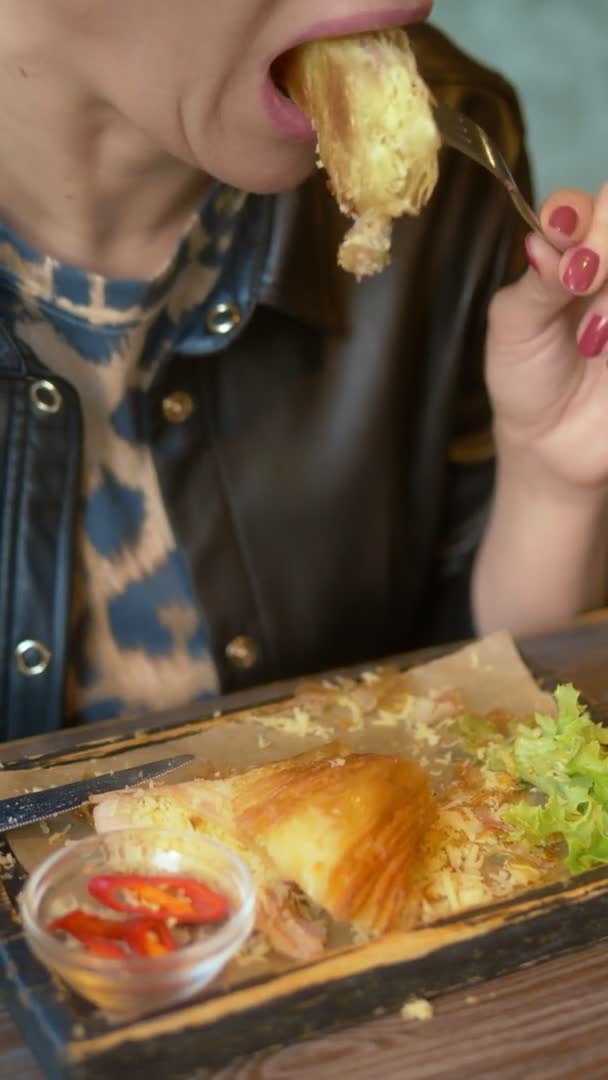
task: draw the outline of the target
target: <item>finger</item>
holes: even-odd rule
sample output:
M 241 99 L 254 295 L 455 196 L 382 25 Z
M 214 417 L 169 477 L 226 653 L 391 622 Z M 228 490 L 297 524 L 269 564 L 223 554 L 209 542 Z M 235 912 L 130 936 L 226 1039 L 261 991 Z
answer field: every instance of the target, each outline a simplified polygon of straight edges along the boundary
M 528 341 L 543 333 L 561 311 L 573 303 L 573 295 L 563 287 L 559 274 L 560 255 L 547 240 L 535 233 L 530 233 L 526 238 L 525 245 L 530 268 L 517 282 L 503 289 L 494 297 L 489 314 L 490 330 L 496 340 L 513 344 Z
M 525 239 L 525 248 L 529 266 L 535 272 L 529 275 L 525 284 L 531 299 L 543 306 L 549 305 L 553 310 L 556 304 L 564 306 L 573 300 L 571 295 L 565 291 L 560 279 L 559 273 L 561 257 L 549 241 L 537 233 L 529 233 Z
M 556 249 L 563 252 L 583 241 L 592 222 L 594 209 L 594 200 L 590 194 L 572 189 L 563 189 L 551 195 L 544 203 L 540 212 L 541 223 L 546 236 Z
M 591 359 L 602 356 L 608 356 L 608 288 L 605 288 L 594 301 L 592 306 L 586 313 L 580 324 L 577 336 L 578 350 L 581 356 L 587 359 Z
M 592 218 L 580 243 L 570 247 L 562 257 L 560 265 L 560 277 L 564 286 L 571 294 L 579 296 L 594 295 L 602 288 L 608 277 L 608 184 L 604 184 L 595 200 Z

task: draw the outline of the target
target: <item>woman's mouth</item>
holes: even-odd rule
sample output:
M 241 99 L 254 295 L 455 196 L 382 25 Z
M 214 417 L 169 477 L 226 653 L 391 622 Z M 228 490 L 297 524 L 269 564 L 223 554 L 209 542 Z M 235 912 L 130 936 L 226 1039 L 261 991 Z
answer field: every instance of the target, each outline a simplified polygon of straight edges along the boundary
M 290 99 L 283 87 L 281 76 L 281 63 L 280 58 L 272 64 L 264 82 L 262 92 L 264 105 L 275 128 L 294 139 L 303 142 L 316 143 L 316 134 L 310 121 L 303 111 Z
M 275 128 L 282 133 L 298 141 L 312 143 L 316 142 L 316 134 L 310 121 L 304 113 L 289 97 L 285 90 L 281 74 L 282 60 L 289 51 L 306 41 L 374 31 L 424 21 L 430 14 L 433 4 L 432 0 L 422 0 L 418 4 L 404 8 L 394 8 L 371 15 L 369 13 L 325 20 L 308 28 L 288 44 L 281 54 L 272 61 L 264 79 L 262 89 L 263 104 Z

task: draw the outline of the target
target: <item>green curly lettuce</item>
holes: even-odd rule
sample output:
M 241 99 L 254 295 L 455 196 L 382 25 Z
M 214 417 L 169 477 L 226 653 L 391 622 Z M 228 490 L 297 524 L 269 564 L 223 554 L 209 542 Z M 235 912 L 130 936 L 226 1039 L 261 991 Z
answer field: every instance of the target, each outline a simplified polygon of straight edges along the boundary
M 470 733 L 475 727 L 470 718 L 463 718 L 463 734 L 470 750 L 490 769 L 506 771 L 529 790 L 534 789 L 546 797 L 535 805 L 527 798 L 506 807 L 500 813 L 502 820 L 512 828 L 514 837 L 541 847 L 561 836 L 567 847 L 566 865 L 574 874 L 608 862 L 608 730 L 592 720 L 586 707 L 580 703 L 579 694 L 570 683 L 558 687 L 554 695 L 557 707 L 557 716 L 536 713 L 531 723 L 515 723 L 505 736 L 496 731 L 488 738 L 470 740 Z

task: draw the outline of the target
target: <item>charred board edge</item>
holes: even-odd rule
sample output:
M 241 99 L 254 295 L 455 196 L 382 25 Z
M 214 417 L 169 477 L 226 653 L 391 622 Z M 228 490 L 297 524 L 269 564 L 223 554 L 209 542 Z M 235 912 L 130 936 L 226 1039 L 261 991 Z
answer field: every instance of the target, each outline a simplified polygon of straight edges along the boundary
M 412 995 L 428 997 L 478 983 L 608 937 L 608 882 L 595 872 L 566 890 L 546 889 L 519 902 L 486 909 L 466 919 L 453 920 L 409 934 L 397 934 L 359 950 L 351 950 L 251 987 L 126 1025 L 87 1034 L 87 1019 L 69 1010 L 69 998 L 62 1006 L 62 989 L 49 978 L 39 986 L 24 985 L 15 962 L 15 943 L 2 949 L 6 978 L 14 987 L 8 1005 L 49 1076 L 81 1080 L 124 1076 L 144 1066 L 148 1078 L 173 1077 L 195 1067 L 199 1078 L 237 1058 L 274 1045 L 283 1045 L 395 1010 Z M 74 1037 L 77 1023 L 81 1023 L 81 1037 Z

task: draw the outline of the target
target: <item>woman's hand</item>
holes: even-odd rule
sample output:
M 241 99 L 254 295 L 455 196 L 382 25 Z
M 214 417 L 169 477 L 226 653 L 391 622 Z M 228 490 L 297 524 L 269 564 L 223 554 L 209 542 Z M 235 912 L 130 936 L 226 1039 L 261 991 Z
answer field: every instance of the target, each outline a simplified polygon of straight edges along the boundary
M 547 199 L 541 213 L 542 226 L 550 242 L 530 233 L 526 243 L 530 268 L 517 283 L 499 292 L 491 305 L 487 346 L 487 381 L 493 404 L 499 453 L 522 455 L 551 482 L 573 488 L 608 488 L 608 183 L 595 198 L 579 191 L 563 190 Z
M 496 489 L 488 522 L 478 553 L 473 578 L 473 607 L 478 629 L 483 632 L 505 627 L 517 633 L 547 629 L 580 612 L 606 604 L 608 597 L 608 183 L 595 198 L 576 191 L 561 191 L 547 200 L 540 216 L 548 241 L 532 233 L 526 240 L 530 267 L 517 283 L 498 292 L 490 308 L 485 370 L 494 410 L 497 457 Z

